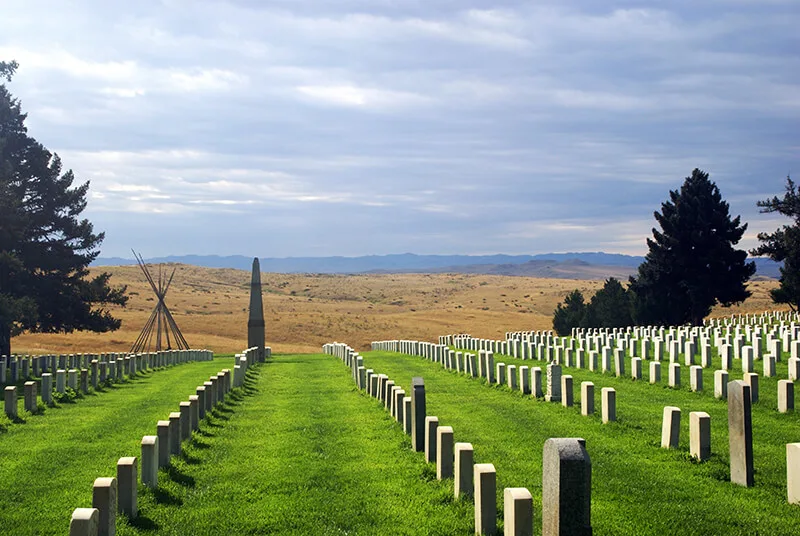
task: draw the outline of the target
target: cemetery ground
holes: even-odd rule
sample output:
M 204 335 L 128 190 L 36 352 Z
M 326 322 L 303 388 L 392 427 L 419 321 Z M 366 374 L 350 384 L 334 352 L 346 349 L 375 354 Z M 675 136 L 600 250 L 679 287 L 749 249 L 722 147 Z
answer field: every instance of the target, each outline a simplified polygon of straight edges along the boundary
M 453 426 L 455 439 L 473 444 L 476 463 L 493 463 L 497 469 L 498 518 L 502 521 L 503 487 L 528 487 L 534 498 L 534 534 L 541 531 L 542 446 L 549 437 L 584 437 L 592 462 L 592 524 L 596 535 L 689 534 L 794 534 L 800 523 L 800 508 L 786 504 L 785 444 L 796 441 L 800 433 L 796 413 L 777 414 L 775 378 L 761 378 L 759 401 L 753 407 L 755 487 L 748 489 L 729 483 L 726 402 L 714 399 L 707 376 L 702 394 L 622 377 L 565 367 L 575 380 L 575 407 L 568 408 L 449 371 L 420 357 L 388 352 L 364 352 L 365 365 L 409 388 L 412 375 L 425 378 L 428 415 L 437 415 L 442 426 Z M 436 481 L 434 464 L 425 464 L 423 454 L 413 452 L 408 437 L 379 402 L 355 388 L 349 369 L 333 356 L 321 354 L 278 355 L 251 370 L 244 388 L 234 391 L 184 446 L 183 455 L 172 458 L 172 466 L 161 470 L 156 491 L 139 486 L 140 517 L 131 523 L 118 517 L 117 534 L 472 534 L 472 500 L 453 500 L 452 479 Z M 118 457 L 138 454 L 140 436 L 154 433 L 155 423 L 177 407 L 203 378 L 230 364 L 231 357 L 219 357 L 210 362 L 191 363 L 152 373 L 36 415 L 22 415 L 25 423 L 2 422 L 0 474 L 0 533 L 29 534 L 64 534 L 73 508 L 91 504 L 93 478 L 113 475 Z M 704 463 L 693 462 L 688 453 L 688 412 L 705 411 L 711 415 L 712 458 Z M 665 405 L 679 406 L 683 413 L 679 449 L 659 449 L 662 410 Z M 617 422 L 603 424 L 600 419 L 599 389 L 613 386 L 617 391 Z M 593 381 L 596 389 L 596 414 L 590 417 L 580 416 L 580 381 Z M 539 366 L 545 363 L 496 355 L 495 363 Z M 786 376 L 786 363 L 780 363 L 777 375 Z
M 692 534 L 795 535 L 800 525 L 800 508 L 786 503 L 786 444 L 800 440 L 800 422 L 796 413 L 777 413 L 777 378 L 761 378 L 759 401 L 753 405 L 755 488 L 744 488 L 729 482 L 727 402 L 713 398 L 713 372 L 721 363 L 715 355 L 714 366 L 704 370 L 704 392 L 690 392 L 687 366 L 683 368 L 682 389 L 668 388 L 665 375 L 660 384 L 649 385 L 646 372 L 643 381 L 564 366 L 563 373 L 574 376 L 575 406 L 568 408 L 513 391 L 504 385 L 489 385 L 485 379 L 469 377 L 417 356 L 378 351 L 364 353 L 364 366 L 387 376 L 409 390 L 411 376 L 423 376 L 426 388 L 427 415 L 438 416 L 440 426 L 452 426 L 455 441 L 473 443 L 475 463 L 493 463 L 497 471 L 497 511 L 501 511 L 504 487 L 526 487 L 531 491 L 534 503 L 534 534 L 541 532 L 542 449 L 546 439 L 554 437 L 583 437 L 592 462 L 592 524 L 595 535 Z M 711 416 L 711 460 L 697 463 L 689 454 L 689 412 L 702 410 Z M 663 407 L 676 406 L 682 409 L 680 448 L 660 449 Z M 602 423 L 600 415 L 600 390 L 604 387 L 615 387 L 617 422 Z M 591 381 L 595 384 L 595 414 L 591 416 L 581 416 L 580 382 Z M 545 367 L 546 362 L 516 359 L 495 354 L 495 363 Z M 778 365 L 778 377 L 787 377 L 786 361 Z M 732 371 L 731 379 L 740 377 Z
M 391 339 L 434 340 L 443 333 L 469 333 L 477 337 L 502 340 L 506 331 L 551 330 L 553 310 L 569 291 L 579 288 L 587 299 L 604 284 L 602 280 L 586 280 L 452 274 L 393 274 L 323 275 L 262 273 L 262 281 L 267 340 L 275 353 L 318 352 L 322 345 L 335 340 L 347 342 L 357 350 L 368 348 L 371 341 Z M 165 300 L 192 348 L 209 348 L 217 352 L 239 352 L 247 339 L 246 328 L 250 272 L 180 265 Z M 111 272 L 113 285 L 127 284 L 131 297 L 127 308 L 113 308 L 113 314 L 122 320 L 122 329 L 112 333 L 24 334 L 12 340 L 12 352 L 25 354 L 74 353 L 89 351 L 127 352 L 138 335 L 155 305 L 152 292 L 137 266 L 117 266 L 91 269 Z M 755 279 L 748 284 L 753 296 L 740 306 L 727 309 L 716 308 L 711 316 L 724 316 L 741 312 L 758 312 L 774 309 L 767 292 L 778 284 L 775 280 Z
M 367 401 L 355 388 L 339 361 L 318 355 L 280 355 L 251 370 L 244 388 L 234 391 L 185 443 L 182 456 L 172 458 L 172 466 L 160 470 L 158 488 L 152 491 L 139 484 L 139 517 L 130 524 L 120 516 L 117 521 L 117 534 L 469 534 L 472 525 L 470 501 L 454 502 L 451 485 L 435 481 L 435 472 L 410 447 L 409 439 L 378 405 Z M 155 433 L 157 420 L 163 419 L 207 377 L 225 367 L 232 368 L 233 357 L 217 358 L 210 362 L 189 363 L 152 373 L 35 415 L 22 414 L 23 422 L 0 421 L 0 482 L 0 534 L 66 534 L 73 508 L 91 506 L 94 478 L 115 475 L 118 457 L 139 455 L 141 436 Z

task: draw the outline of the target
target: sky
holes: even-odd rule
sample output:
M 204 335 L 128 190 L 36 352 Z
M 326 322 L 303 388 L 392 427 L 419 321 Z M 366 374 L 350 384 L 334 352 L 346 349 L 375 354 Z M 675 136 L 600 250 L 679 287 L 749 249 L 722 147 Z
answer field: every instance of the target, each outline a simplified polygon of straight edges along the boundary
M 106 236 L 100 255 L 130 257 L 131 247 L 148 257 L 190 254 L 243 255 L 269 257 L 392 254 L 532 254 L 552 252 L 599 251 L 642 255 L 655 222 L 653 213 L 696 167 L 708 172 L 735 214 L 750 225 L 739 247 L 753 248 L 759 231 L 771 231 L 789 221 L 759 212 L 755 201 L 783 193 L 787 174 L 800 175 L 800 3 L 796 0 L 552 1 L 402 0 L 202 0 L 74 1 L 4 0 L 0 9 L 0 59 L 21 64 L 8 89 L 22 101 L 30 134 L 59 156 L 80 182 L 91 182 L 86 217 Z

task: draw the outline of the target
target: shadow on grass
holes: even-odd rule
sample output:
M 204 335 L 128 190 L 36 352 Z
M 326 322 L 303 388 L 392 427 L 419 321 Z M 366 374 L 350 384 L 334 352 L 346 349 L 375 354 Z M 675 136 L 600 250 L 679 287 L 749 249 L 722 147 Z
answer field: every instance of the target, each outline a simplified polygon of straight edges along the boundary
M 223 409 L 218 407 L 211 410 L 210 414 L 213 418 L 218 419 L 224 421 L 230 421 L 230 416 L 223 414 Z M 210 425 L 218 427 L 223 425 L 217 423 L 209 422 Z M 230 410 L 228 410 L 227 413 L 234 413 Z
M 182 486 L 191 488 L 195 487 L 196 483 L 195 478 L 182 472 L 174 466 L 170 465 L 167 469 L 167 473 L 170 479 L 176 483 Z
M 159 525 L 151 519 L 140 515 L 135 518 L 130 520 L 129 521 L 130 526 L 143 531 L 155 531 L 159 529 Z
M 200 450 L 203 450 L 211 448 L 211 445 L 195 437 L 195 438 L 192 439 L 191 444 L 194 448 L 196 448 Z M 204 435 L 206 434 L 202 434 L 200 435 Z M 200 431 L 197 432 L 200 433 Z
M 156 503 L 162 505 L 168 505 L 181 506 L 183 503 L 182 499 L 178 497 L 169 491 L 159 487 L 153 490 L 153 495 Z
M 201 458 L 192 456 L 183 451 L 180 456 L 181 460 L 188 465 L 198 465 L 202 463 Z M 197 447 L 196 442 L 192 442 L 192 446 L 199 448 L 203 447 Z

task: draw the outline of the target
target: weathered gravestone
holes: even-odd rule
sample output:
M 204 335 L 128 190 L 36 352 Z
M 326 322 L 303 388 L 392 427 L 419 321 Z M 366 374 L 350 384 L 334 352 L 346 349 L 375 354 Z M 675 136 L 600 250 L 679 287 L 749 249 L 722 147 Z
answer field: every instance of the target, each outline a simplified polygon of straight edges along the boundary
M 681 409 L 673 406 L 666 406 L 663 411 L 662 426 L 661 448 L 672 449 L 677 449 L 679 445 L 681 413 Z
M 533 534 L 533 509 L 532 496 L 527 488 L 504 488 L 504 536 L 529 536 Z
M 436 455 L 437 479 L 441 480 L 453 477 L 454 465 L 454 440 L 452 427 L 448 426 L 442 426 L 437 428 L 436 435 Z
M 411 404 L 412 446 L 416 452 L 423 452 L 425 449 L 425 421 L 426 415 L 425 388 L 423 378 L 419 377 L 413 377 L 411 388 Z
M 99 511 L 95 508 L 76 508 L 72 514 L 69 531 L 69 536 L 98 536 L 99 526 Z
M 473 479 L 474 489 L 474 508 L 475 534 L 496 535 L 496 518 L 497 514 L 496 495 L 496 471 L 493 464 L 474 464 L 474 471 Z
M 116 515 L 118 507 L 117 494 L 117 478 L 112 478 L 103 477 L 101 478 L 96 478 L 93 485 L 93 493 L 92 506 L 99 511 L 99 525 L 98 536 L 113 536 L 115 533 Z
M 463 494 L 471 497 L 473 493 L 473 447 L 471 443 L 460 442 L 455 444 L 454 449 L 454 497 L 458 498 Z
M 131 519 L 135 518 L 138 514 L 138 493 L 137 488 L 138 478 L 137 457 L 123 457 L 118 460 L 117 465 L 118 503 L 118 511 Z
M 542 496 L 542 536 L 591 536 L 591 462 L 585 447 L 585 440 L 578 438 L 552 438 L 545 441 L 543 457 Z
M 690 455 L 699 460 L 704 461 L 709 459 L 711 454 L 711 438 L 710 417 L 708 413 L 704 412 L 690 412 Z
M 746 487 L 751 487 L 754 483 L 751 403 L 750 386 L 741 381 L 736 381 L 729 382 L 727 391 L 728 397 L 728 414 L 729 436 L 730 466 L 731 482 Z
M 431 463 L 436 463 L 437 432 L 439 420 L 437 416 L 426 416 L 425 421 L 425 449 L 424 453 L 426 462 Z
M 141 476 L 142 484 L 151 488 L 158 488 L 159 450 L 159 441 L 157 436 L 143 436 L 141 443 L 141 450 L 142 472 Z

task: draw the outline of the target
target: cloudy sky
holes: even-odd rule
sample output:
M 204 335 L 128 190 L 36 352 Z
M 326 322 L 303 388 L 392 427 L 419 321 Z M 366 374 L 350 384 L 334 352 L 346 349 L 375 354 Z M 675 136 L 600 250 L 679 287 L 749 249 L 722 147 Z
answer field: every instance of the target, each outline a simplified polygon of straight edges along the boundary
M 784 221 L 757 212 L 756 201 L 781 192 L 788 172 L 800 176 L 800 3 L 795 0 L 552 1 L 474 0 L 205 0 L 73 1 L 3 0 L 0 10 L 0 60 L 17 60 L 21 65 L 9 88 L 29 114 L 28 131 L 91 185 L 87 215 L 106 236 L 101 255 L 130 257 L 131 246 L 148 257 L 171 254 L 239 254 L 272 257 L 410 253 L 460 254 L 598 251 L 643 254 L 659 206 L 696 166 L 710 173 L 735 213 L 751 225 L 742 246 L 754 247 L 756 232 L 775 228 Z

